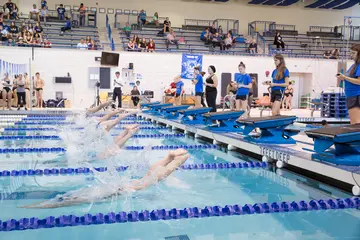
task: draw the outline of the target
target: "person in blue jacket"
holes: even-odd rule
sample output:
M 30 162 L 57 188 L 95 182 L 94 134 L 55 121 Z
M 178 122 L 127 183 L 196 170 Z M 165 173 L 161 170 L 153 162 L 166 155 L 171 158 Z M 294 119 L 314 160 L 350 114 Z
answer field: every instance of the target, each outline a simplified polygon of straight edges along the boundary
M 71 26 L 72 28 L 71 23 L 71 22 L 70 18 L 66 18 L 66 22 L 64 27 L 61 28 L 61 35 L 64 34 L 65 31 L 70 30 L 71 30 Z
M 236 100 L 236 111 L 243 110 L 247 112 L 245 114 L 241 116 L 241 118 L 248 117 L 248 101 L 247 101 L 249 93 L 249 89 L 252 88 L 252 80 L 249 74 L 246 73 L 246 67 L 244 63 L 242 62 L 241 61 L 238 67 L 240 74 L 236 74 L 235 77 L 235 81 L 237 85 Z
M 350 57 L 354 60 L 354 64 L 349 68 L 345 75 L 341 73 L 337 74 L 338 79 L 344 82 L 345 87 L 346 103 L 347 106 L 351 124 L 356 124 L 360 123 L 360 44 L 355 44 L 357 45 L 352 46 L 350 50 Z
M 181 78 L 181 76 L 176 76 L 178 77 L 175 77 L 174 81 L 176 85 L 176 91 L 175 100 L 175 104 L 173 104 L 177 106 L 181 105 L 181 95 L 183 94 L 184 90 L 184 84 Z
M 276 67 L 276 68 L 272 73 L 272 82 L 266 82 L 263 84 L 269 85 L 271 89 L 272 116 L 280 115 L 280 110 L 283 97 L 285 89 L 289 84 L 289 78 L 290 76 L 289 71 L 286 67 L 285 61 L 283 56 L 281 54 L 277 54 L 274 56 L 274 60 Z
M 194 78 L 192 81 L 192 82 L 195 86 L 195 108 L 201 108 L 202 106 L 202 101 L 204 93 L 203 80 L 202 74 L 200 72 L 200 66 L 199 68 L 198 66 L 194 68 Z

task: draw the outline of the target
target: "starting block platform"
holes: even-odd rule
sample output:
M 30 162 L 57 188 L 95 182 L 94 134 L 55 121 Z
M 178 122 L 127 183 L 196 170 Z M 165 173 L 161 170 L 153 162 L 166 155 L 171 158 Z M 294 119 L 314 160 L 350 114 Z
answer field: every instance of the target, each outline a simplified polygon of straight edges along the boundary
M 156 101 L 158 102 L 145 103 L 141 104 L 141 108 L 147 108 L 151 106 L 152 105 L 162 104 L 161 103 L 160 101 Z
M 165 104 L 160 104 L 150 105 L 149 108 L 150 108 L 149 113 L 154 114 L 152 115 L 157 114 L 159 114 L 160 113 L 162 108 L 172 106 L 174 105 L 171 103 L 167 103 Z
M 206 128 L 212 131 L 227 132 L 242 132 L 243 130 L 236 122 L 237 119 L 245 113 L 245 111 L 227 111 L 223 112 L 219 112 L 202 114 L 205 119 L 205 124 L 209 125 L 211 125 Z M 219 123 L 220 124 L 212 125 L 213 121 L 218 121 Z
M 192 109 L 188 109 L 179 111 L 179 113 L 183 115 L 183 116 L 181 119 L 181 123 L 186 124 L 203 124 L 205 123 L 205 119 L 202 115 L 210 112 L 212 108 L 194 108 Z
M 189 105 L 181 105 L 179 106 L 170 106 L 162 108 L 161 107 L 161 112 L 165 118 L 170 119 L 178 118 L 180 114 L 179 113 L 180 110 L 185 110 L 189 108 L 191 106 Z
M 306 135 L 314 139 L 314 150 L 304 149 L 310 151 L 315 152 L 312 156 L 313 159 L 328 162 L 339 165 L 360 166 L 360 124 L 354 124 L 356 125 L 351 125 L 339 127 L 331 127 L 305 131 Z M 333 146 L 334 144 L 334 148 L 330 148 Z
M 269 144 L 296 144 L 296 141 L 291 137 L 295 135 L 300 131 L 294 130 L 285 129 L 287 126 L 294 123 L 297 117 L 295 116 L 282 116 L 280 115 L 278 116 L 261 117 L 249 118 L 242 120 L 235 122 L 239 125 L 243 125 L 244 127 L 243 134 L 248 136 L 246 138 L 250 141 L 258 143 Z M 261 134 L 256 136 L 250 135 L 251 132 L 256 129 L 257 128 L 261 129 Z

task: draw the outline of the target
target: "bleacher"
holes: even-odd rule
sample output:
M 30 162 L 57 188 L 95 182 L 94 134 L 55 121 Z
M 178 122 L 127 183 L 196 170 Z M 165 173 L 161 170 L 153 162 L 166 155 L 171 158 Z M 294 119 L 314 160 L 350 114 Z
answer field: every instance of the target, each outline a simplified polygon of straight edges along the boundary
M 248 54 L 246 45 L 243 43 L 236 43 L 233 47 L 228 50 L 220 51 L 220 49 L 217 45 L 214 50 L 212 47 L 206 46 L 204 42 L 200 40 L 201 30 L 185 30 L 181 28 L 172 28 L 176 34 L 177 39 L 184 38 L 186 44 L 179 44 L 179 49 L 177 49 L 175 45 L 169 45 L 169 50 L 166 49 L 165 40 L 166 42 L 166 35 L 162 36 L 156 36 L 160 30 L 160 26 L 159 28 L 148 27 L 144 26 L 141 30 L 132 30 L 131 36 L 136 35 L 141 39 L 141 38 L 145 37 L 147 41 L 151 38 L 155 41 L 156 52 L 163 52 L 167 51 L 172 52 L 185 52 L 198 53 L 231 54 Z M 122 44 L 123 50 L 127 50 L 128 39 L 122 29 L 118 29 L 120 37 Z

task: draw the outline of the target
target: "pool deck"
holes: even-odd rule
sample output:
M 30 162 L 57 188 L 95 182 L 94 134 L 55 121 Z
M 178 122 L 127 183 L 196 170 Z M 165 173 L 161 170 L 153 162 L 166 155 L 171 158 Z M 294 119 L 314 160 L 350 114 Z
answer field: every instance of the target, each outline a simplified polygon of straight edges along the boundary
M 280 161 L 284 163 L 290 165 L 346 183 L 354 186 L 360 182 L 360 166 L 352 166 L 334 165 L 329 163 L 312 160 L 312 153 L 302 149 L 304 148 L 313 149 L 313 144 L 312 139 L 308 138 L 305 134 L 299 134 L 293 138 L 297 141 L 296 145 L 259 144 L 246 140 L 240 133 L 230 132 L 214 132 L 209 130 L 203 125 L 186 125 L 181 123 L 180 120 L 171 120 L 165 119 L 161 116 L 156 116 L 146 113 L 140 113 L 139 115 L 154 122 L 166 125 L 175 129 L 179 129 L 188 134 L 193 134 L 197 137 L 202 137 L 217 141 L 214 143 L 222 143 L 226 145 L 257 154 L 261 156 L 265 155 L 273 161 Z M 289 115 L 292 113 L 289 110 Z

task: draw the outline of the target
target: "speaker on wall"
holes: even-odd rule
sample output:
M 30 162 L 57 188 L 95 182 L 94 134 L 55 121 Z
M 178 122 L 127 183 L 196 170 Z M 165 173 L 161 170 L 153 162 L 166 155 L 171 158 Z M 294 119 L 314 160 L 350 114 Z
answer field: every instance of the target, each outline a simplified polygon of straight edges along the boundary
M 101 65 L 105 65 L 116 66 L 116 68 L 119 64 L 119 54 L 116 53 L 102 52 L 101 61 Z
M 133 63 L 129 63 L 129 69 L 132 69 L 130 70 L 134 69 L 134 64 Z

